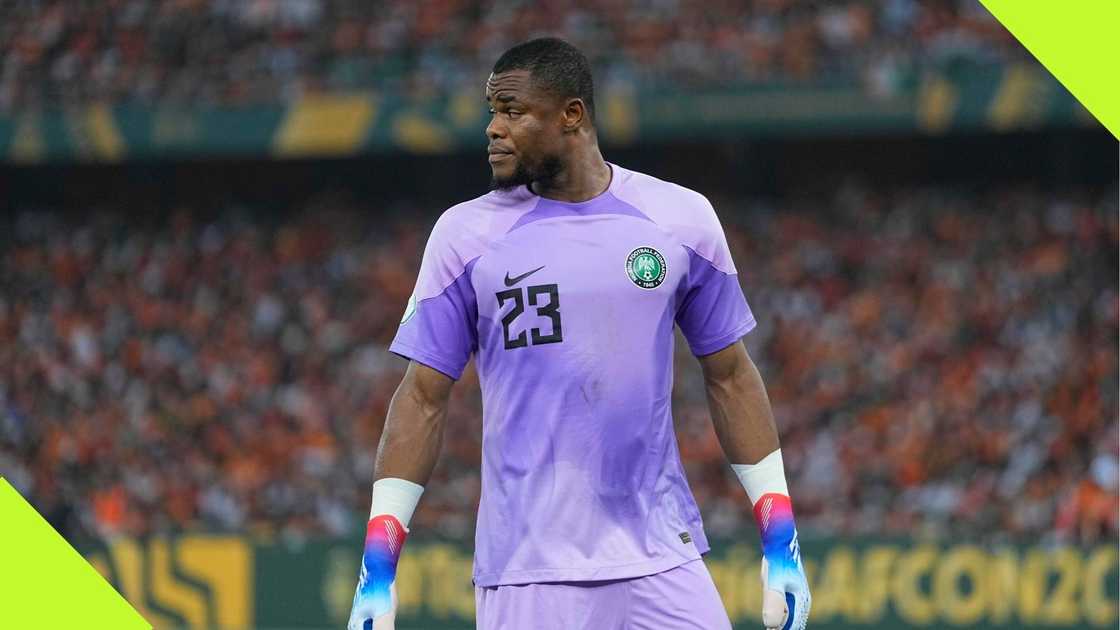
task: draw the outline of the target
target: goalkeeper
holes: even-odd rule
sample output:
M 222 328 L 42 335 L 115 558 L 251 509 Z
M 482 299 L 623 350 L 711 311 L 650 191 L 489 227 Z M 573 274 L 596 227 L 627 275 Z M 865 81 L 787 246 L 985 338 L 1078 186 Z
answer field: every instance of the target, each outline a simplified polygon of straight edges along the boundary
M 593 88 L 586 58 L 571 45 L 556 39 L 537 39 L 512 48 L 497 61 L 484 91 L 492 114 L 487 130 L 492 192 L 444 212 L 429 237 L 415 289 L 390 350 L 411 361 L 391 404 L 376 461 L 371 513 L 349 630 L 392 630 L 396 612 L 395 572 L 413 514 L 439 454 L 450 389 L 475 355 L 483 399 L 482 489 L 473 568 L 479 630 L 730 630 L 730 621 L 702 557 L 710 548 L 681 464 L 671 416 L 674 327 L 678 325 L 702 368 L 715 431 L 756 516 L 763 543 L 763 626 L 787 630 L 805 628 L 809 600 L 777 435 L 764 385 L 740 338 L 755 327 L 720 223 L 709 201 L 696 192 L 604 161 L 597 144 Z

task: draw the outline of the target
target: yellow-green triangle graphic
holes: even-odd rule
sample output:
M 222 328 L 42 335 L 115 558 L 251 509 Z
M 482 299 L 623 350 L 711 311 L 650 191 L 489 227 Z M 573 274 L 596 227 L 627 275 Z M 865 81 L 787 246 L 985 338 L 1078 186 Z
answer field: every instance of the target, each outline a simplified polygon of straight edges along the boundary
M 69 628 L 130 630 L 152 628 L 106 580 L 41 517 L 6 480 L 0 477 L 0 628 Z
M 981 0 L 982 5 L 1012 33 L 1070 92 L 1091 113 L 1115 136 L 1120 138 L 1120 83 L 1117 79 L 1117 62 L 1120 58 L 1120 38 L 1116 35 L 1120 24 L 1120 0 L 1078 0 L 1071 3 L 1039 0 Z

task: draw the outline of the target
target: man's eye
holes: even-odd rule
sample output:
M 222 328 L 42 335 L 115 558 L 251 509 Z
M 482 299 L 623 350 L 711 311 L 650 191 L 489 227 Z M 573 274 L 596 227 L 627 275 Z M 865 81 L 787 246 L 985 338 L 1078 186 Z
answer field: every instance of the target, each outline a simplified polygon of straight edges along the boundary
M 497 114 L 495 109 L 491 107 L 492 108 L 488 108 L 488 113 L 491 115 Z
M 510 110 L 505 113 L 512 119 L 517 119 L 521 114 L 521 112 L 515 111 Z

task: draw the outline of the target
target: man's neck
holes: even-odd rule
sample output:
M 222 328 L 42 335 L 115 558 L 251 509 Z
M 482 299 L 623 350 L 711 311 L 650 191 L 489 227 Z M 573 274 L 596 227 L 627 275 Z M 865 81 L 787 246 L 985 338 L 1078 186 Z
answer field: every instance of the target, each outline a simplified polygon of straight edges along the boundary
M 589 200 L 603 193 L 609 187 L 612 177 L 612 169 L 607 164 L 596 146 L 592 146 L 582 155 L 578 155 L 554 178 L 548 181 L 534 181 L 530 187 L 532 192 L 544 198 L 566 202 L 576 203 Z

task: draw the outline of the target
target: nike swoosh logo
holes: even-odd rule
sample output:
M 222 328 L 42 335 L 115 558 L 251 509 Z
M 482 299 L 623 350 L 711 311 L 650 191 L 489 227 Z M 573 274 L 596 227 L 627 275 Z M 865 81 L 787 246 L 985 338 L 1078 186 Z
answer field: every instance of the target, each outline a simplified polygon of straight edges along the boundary
M 506 287 L 511 287 L 531 275 L 544 268 L 543 264 L 542 266 L 512 278 L 511 279 L 507 270 L 504 280 Z

